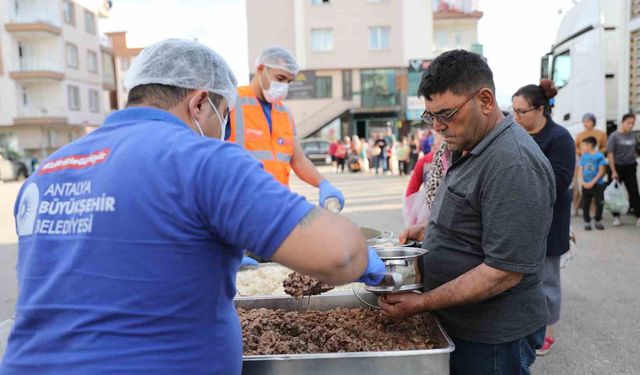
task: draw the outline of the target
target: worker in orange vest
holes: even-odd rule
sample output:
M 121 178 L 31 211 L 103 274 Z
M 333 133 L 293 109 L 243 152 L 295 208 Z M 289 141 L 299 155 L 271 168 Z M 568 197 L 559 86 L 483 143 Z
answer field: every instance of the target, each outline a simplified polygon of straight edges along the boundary
M 337 198 L 341 209 L 344 205 L 343 194 L 326 180 L 307 157 L 296 138 L 295 125 L 289 109 L 283 105 L 282 100 L 287 96 L 289 83 L 294 80 L 299 71 L 299 67 L 293 55 L 282 47 L 274 46 L 263 50 L 256 62 L 257 72 L 248 86 L 239 87 L 236 105 L 231 112 L 229 120 L 228 140 L 241 146 L 263 163 L 265 169 L 284 185 L 289 186 L 289 177 L 291 168 L 300 179 L 320 190 L 320 206 L 324 207 L 328 198 Z
M 300 179 L 313 186 L 319 188 L 319 205 L 325 208 L 328 200 L 334 197 L 339 203 L 340 211 L 344 205 L 344 195 L 326 179 L 306 156 L 296 137 L 295 125 L 290 111 L 281 101 L 287 97 L 289 83 L 293 81 L 300 70 L 295 58 L 290 52 L 281 47 L 273 46 L 263 50 L 256 61 L 256 73 L 249 85 L 239 87 L 235 108 L 230 112 L 226 139 L 243 147 L 264 165 L 265 170 L 274 176 L 283 185 L 289 186 L 289 177 L 291 168 Z M 241 263 L 241 268 L 257 266 L 257 261 L 245 256 Z

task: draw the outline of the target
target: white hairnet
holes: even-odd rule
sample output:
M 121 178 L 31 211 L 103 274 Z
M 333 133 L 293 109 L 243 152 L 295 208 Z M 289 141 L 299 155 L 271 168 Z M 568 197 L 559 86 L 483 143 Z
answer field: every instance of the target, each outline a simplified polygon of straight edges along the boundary
M 129 90 L 139 85 L 152 84 L 159 84 L 189 89 L 204 90 L 220 95 L 225 98 L 230 108 L 235 106 L 237 82 L 234 74 L 224 59 L 213 50 L 195 41 L 178 39 L 168 39 L 151 45 L 144 49 L 135 59 L 126 74 L 124 81 L 125 88 Z
M 256 60 L 256 66 L 261 65 L 261 64 L 272 68 L 284 70 L 294 75 L 298 73 L 300 69 L 298 64 L 294 56 L 289 51 L 282 47 L 276 46 L 272 46 L 263 50 Z

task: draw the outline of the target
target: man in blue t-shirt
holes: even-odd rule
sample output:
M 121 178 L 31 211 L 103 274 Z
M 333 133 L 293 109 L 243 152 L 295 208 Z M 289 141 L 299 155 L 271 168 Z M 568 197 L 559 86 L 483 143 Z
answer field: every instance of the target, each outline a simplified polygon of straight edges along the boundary
M 15 321 L 0 368 L 0 375 L 27 374 L 240 374 L 242 365 L 242 340 L 240 324 L 234 308 L 235 278 L 244 249 L 336 286 L 358 279 L 372 284 L 373 273 L 384 272 L 384 265 L 367 245 L 358 228 L 344 218 L 319 209 L 281 185 L 263 170 L 261 164 L 237 146 L 221 141 L 226 116 L 235 101 L 236 79 L 225 61 L 213 51 L 197 42 L 171 39 L 147 47 L 134 61 L 124 81 L 129 91 L 128 108 L 110 115 L 99 129 L 53 153 L 23 185 L 14 210 L 19 241 L 18 276 L 20 291 L 17 304 Z
M 603 178 L 606 172 L 605 168 L 607 164 L 607 162 L 603 154 L 596 149 L 597 145 L 597 140 L 591 136 L 583 139 L 580 145 L 582 155 L 579 162 L 579 173 L 578 180 L 582 187 L 582 201 L 583 217 L 585 221 L 585 230 L 592 230 L 591 223 L 590 211 L 592 199 L 595 201 L 596 211 L 594 219 L 596 229 L 603 230 L 605 226 L 601 223 L 603 211 L 605 182 Z

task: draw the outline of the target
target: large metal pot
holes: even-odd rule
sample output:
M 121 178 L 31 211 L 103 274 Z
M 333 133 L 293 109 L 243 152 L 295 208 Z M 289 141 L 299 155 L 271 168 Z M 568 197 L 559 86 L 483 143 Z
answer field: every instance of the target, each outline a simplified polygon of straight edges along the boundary
M 377 254 L 385 264 L 386 270 L 386 274 L 381 274 L 382 278 L 381 282 L 375 286 L 366 285 L 365 289 L 370 292 L 378 294 L 412 291 L 421 289 L 423 285 L 422 275 L 419 268 L 418 258 L 427 253 L 425 249 L 413 247 L 388 247 L 384 248 L 376 249 Z

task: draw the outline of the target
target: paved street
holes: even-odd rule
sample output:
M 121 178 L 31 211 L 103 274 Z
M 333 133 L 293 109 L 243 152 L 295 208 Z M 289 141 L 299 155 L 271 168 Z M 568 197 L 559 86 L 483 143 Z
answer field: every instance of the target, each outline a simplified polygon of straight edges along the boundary
M 640 295 L 638 290 L 640 263 L 640 230 L 631 224 L 635 221 L 629 216 L 623 218 L 627 225 L 617 228 L 608 227 L 604 232 L 597 231 L 583 232 L 581 220 L 574 220 L 579 249 L 578 257 L 563 271 L 564 301 L 562 318 L 556 328 L 556 345 L 551 353 L 537 361 L 534 367 L 534 374 L 600 374 L 633 375 L 640 374 L 640 357 L 637 352 L 640 347 Z M 403 228 L 402 209 L 402 195 L 408 179 L 395 176 L 379 176 L 346 174 L 337 176 L 325 170 L 328 178 L 344 191 L 347 201 L 347 207 L 342 213 L 360 225 L 390 230 L 397 233 Z M 19 187 L 16 183 L 0 184 L 0 337 L 3 329 L 2 322 L 10 316 L 15 302 L 16 285 L 15 280 L 16 239 L 11 215 L 14 199 Z M 294 180 L 292 189 L 317 202 L 317 191 Z M 605 223 L 610 224 L 610 217 L 606 216 Z

